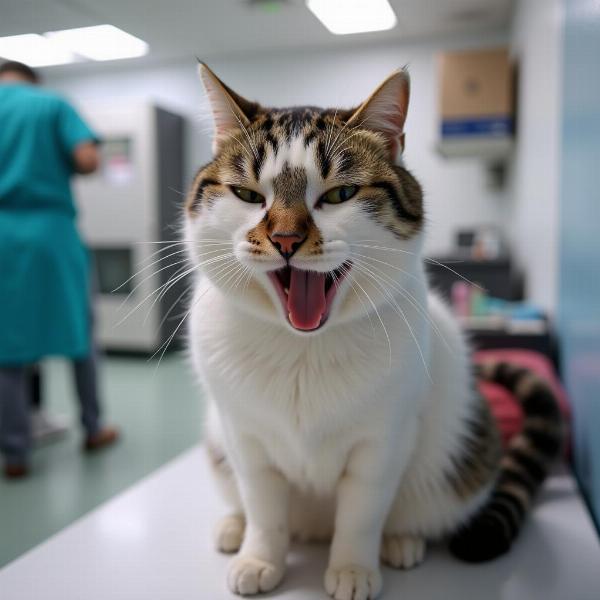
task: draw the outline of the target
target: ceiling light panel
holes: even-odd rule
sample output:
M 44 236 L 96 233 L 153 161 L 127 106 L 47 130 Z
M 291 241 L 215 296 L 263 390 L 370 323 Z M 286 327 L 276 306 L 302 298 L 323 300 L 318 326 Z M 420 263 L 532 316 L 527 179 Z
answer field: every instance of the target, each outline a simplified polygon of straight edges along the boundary
M 0 57 L 10 60 L 18 61 L 26 64 L 32 67 L 39 67 L 64 64 L 74 62 L 78 59 L 72 52 L 65 48 L 54 44 L 48 39 L 40 35 L 31 33 L 0 38 Z
M 149 48 L 146 42 L 112 25 L 104 24 L 102 25 L 65 30 L 44 33 L 44 36 L 60 47 L 82 57 L 97 61 L 104 61 L 138 57 L 147 54 Z
M 340 35 L 388 30 L 394 27 L 397 22 L 395 13 L 387 0 L 307 0 L 307 6 L 331 33 Z

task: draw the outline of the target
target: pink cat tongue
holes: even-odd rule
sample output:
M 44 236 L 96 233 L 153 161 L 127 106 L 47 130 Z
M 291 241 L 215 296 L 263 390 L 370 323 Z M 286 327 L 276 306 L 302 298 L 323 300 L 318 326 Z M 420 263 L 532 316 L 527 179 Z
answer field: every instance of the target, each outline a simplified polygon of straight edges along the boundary
M 291 273 L 287 305 L 290 322 L 295 328 L 303 330 L 311 330 L 317 328 L 320 324 L 322 316 L 326 310 L 325 283 L 325 274 L 315 272 L 299 270 L 291 267 Z

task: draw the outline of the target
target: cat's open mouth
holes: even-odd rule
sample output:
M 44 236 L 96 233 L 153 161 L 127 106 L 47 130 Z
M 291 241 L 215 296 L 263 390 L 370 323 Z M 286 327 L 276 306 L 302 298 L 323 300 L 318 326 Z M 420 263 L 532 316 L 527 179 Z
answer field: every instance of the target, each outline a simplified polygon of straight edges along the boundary
M 328 317 L 331 306 L 341 283 L 351 267 L 351 263 L 347 262 L 334 271 L 326 273 L 297 269 L 290 266 L 267 273 L 273 283 L 291 325 L 298 330 L 308 331 L 317 329 L 325 323 Z

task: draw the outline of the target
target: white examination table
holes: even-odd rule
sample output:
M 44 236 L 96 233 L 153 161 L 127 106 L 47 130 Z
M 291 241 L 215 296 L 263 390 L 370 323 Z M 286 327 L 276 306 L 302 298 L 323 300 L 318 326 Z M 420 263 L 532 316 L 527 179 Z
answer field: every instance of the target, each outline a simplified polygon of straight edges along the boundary
M 226 591 L 225 576 L 228 557 L 216 553 L 212 548 L 211 529 L 222 508 L 210 481 L 202 449 L 194 448 L 0 570 L 0 600 L 215 600 L 237 598 Z M 520 538 L 509 555 L 493 562 L 477 566 L 462 564 L 454 559 L 442 548 L 431 549 L 424 564 L 413 571 L 405 572 L 384 568 L 384 600 L 600 600 L 600 545 L 587 512 L 570 475 L 556 475 L 548 481 Z M 263 597 L 291 600 L 327 599 L 321 583 L 327 556 L 326 546 L 294 546 L 289 558 L 289 568 L 281 588 Z

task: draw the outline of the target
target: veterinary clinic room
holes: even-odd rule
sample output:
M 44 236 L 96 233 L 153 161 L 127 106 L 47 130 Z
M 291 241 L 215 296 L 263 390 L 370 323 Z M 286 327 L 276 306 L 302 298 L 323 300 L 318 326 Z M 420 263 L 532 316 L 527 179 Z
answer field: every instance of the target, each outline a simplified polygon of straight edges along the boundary
M 305 600 L 599 600 L 600 592 L 600 1 L 593 0 L 0 0 L 0 600 L 233 600 L 240 597 Z

